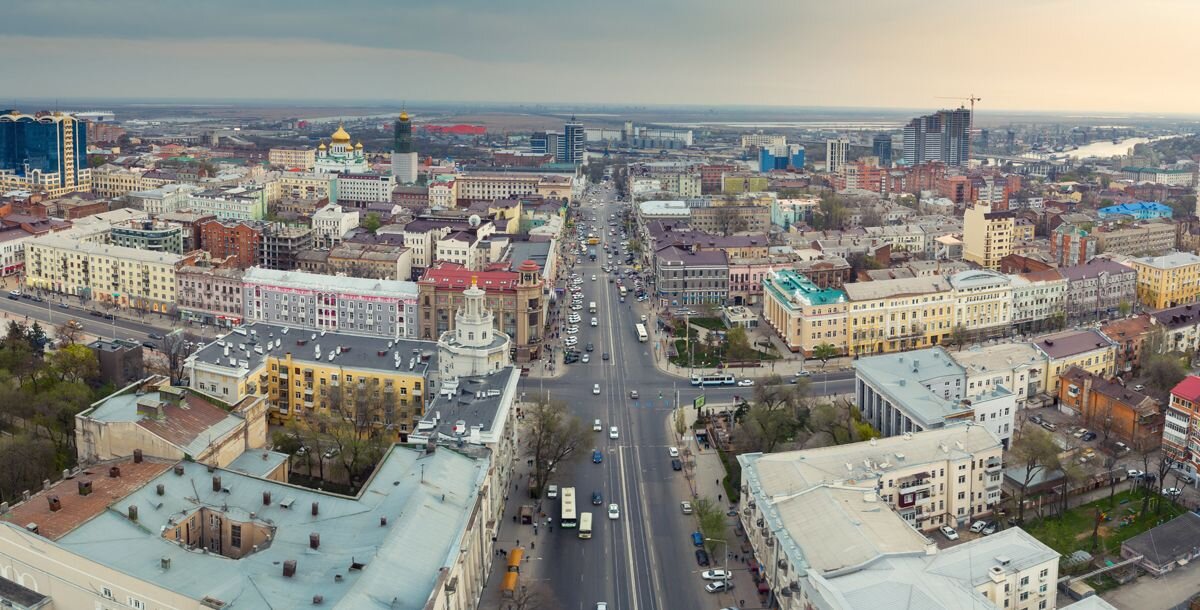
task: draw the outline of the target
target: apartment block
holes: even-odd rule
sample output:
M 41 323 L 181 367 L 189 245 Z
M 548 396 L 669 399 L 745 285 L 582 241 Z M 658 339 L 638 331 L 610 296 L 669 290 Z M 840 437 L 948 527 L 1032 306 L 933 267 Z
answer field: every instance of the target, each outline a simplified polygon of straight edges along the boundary
M 1128 264 L 1137 272 L 1137 294 L 1140 301 L 1146 308 L 1161 309 L 1200 300 L 1200 256 L 1189 252 L 1172 252 L 1166 255 L 1131 259 Z
M 134 220 L 112 225 L 110 236 L 111 243 L 118 246 L 134 248 L 156 252 L 167 252 L 177 254 L 183 254 L 183 227 L 175 223 L 151 220 Z
M 190 193 L 188 197 L 187 206 L 191 211 L 203 214 L 210 214 L 222 220 L 261 220 L 266 215 L 267 201 L 267 190 L 258 186 L 233 186 L 235 187 L 216 188 Z
M 243 278 L 244 317 L 247 321 L 286 325 L 298 329 L 338 332 L 396 339 L 418 337 L 418 328 L 416 310 L 418 291 L 415 282 L 325 276 L 307 273 L 270 270 L 256 267 L 247 270 Z
M 1100 435 L 1103 442 L 1124 442 L 1128 447 L 1150 450 L 1159 446 L 1163 437 L 1163 407 L 1159 401 L 1124 385 L 1073 366 L 1061 375 L 1056 390 L 1059 409 L 1082 418 L 1086 427 Z
M 844 286 L 847 297 L 847 337 L 850 354 L 855 355 L 895 352 L 932 346 L 947 342 L 954 327 L 957 304 L 953 287 L 945 277 L 931 276 L 849 283 Z
M 1092 234 L 1098 252 L 1114 255 L 1135 256 L 1155 256 L 1164 254 L 1174 250 L 1176 245 L 1177 225 L 1169 220 L 1151 220 L 1143 222 L 1108 225 L 1097 228 Z
M 727 255 L 722 251 L 716 250 L 693 252 L 671 245 L 655 253 L 655 291 L 662 302 L 671 306 L 710 304 L 724 305 L 728 300 L 729 268 Z
M 209 264 L 201 264 L 198 260 L 196 264 L 182 265 L 176 273 L 176 290 L 178 310 L 181 319 L 188 322 L 221 327 L 231 327 L 243 322 L 243 270 L 236 267 L 216 266 Z
M 201 187 L 189 184 L 168 184 L 154 189 L 130 192 L 127 196 L 130 206 L 144 211 L 148 214 L 156 216 L 161 214 L 177 212 L 188 207 L 189 195 L 203 191 Z
M 201 242 L 199 246 L 217 260 L 232 257 L 231 265 L 240 268 L 248 268 L 259 264 L 266 223 L 249 221 L 210 220 L 203 223 L 199 228 Z
M 1133 307 L 1137 302 L 1137 272 L 1130 267 L 1109 259 L 1096 258 L 1090 260 L 1085 264 L 1059 268 L 1059 272 L 1067 281 L 1067 291 L 1065 297 L 1065 310 L 1068 323 L 1114 317 L 1118 315 L 1124 307 Z
M 1115 347 L 1110 340 L 1097 330 L 1070 330 L 1038 336 L 1031 340 L 1032 344 L 1045 355 L 1046 361 L 1045 380 L 1043 386 L 1051 391 L 1058 387 L 1058 378 L 1071 367 L 1077 367 L 1096 375 L 1107 378 L 1114 374 L 1116 360 Z
M 179 255 L 82 241 L 52 234 L 26 243 L 25 286 L 37 288 L 121 307 L 165 314 L 172 312 L 175 306 L 176 270 L 183 258 Z
M 275 147 L 268 150 L 268 161 L 270 165 L 287 169 L 297 169 L 310 172 L 315 166 L 316 158 L 316 150 L 312 148 L 300 147 Z
M 847 339 L 846 294 L 840 289 L 818 286 L 801 274 L 786 269 L 775 271 L 763 280 L 763 317 L 783 340 L 791 351 L 802 353 L 809 358 L 817 345 L 828 344 L 833 346 L 838 354 L 845 354 L 848 348 Z
M 418 283 L 419 337 L 423 340 L 436 340 L 444 333 L 455 329 L 455 314 L 464 304 L 463 292 L 474 282 L 486 292 L 485 305 L 494 315 L 494 328 L 511 338 L 519 363 L 540 358 L 544 340 L 543 334 L 546 318 L 546 305 L 545 284 L 538 265 L 532 261 L 524 261 L 513 271 L 473 271 L 455 263 L 439 263 L 426 271 Z
M 1010 276 L 1012 285 L 1012 326 L 1016 331 L 1021 333 L 1046 331 L 1060 315 L 1065 324 L 1065 297 L 1067 290 L 1067 280 L 1055 268 Z
M 265 228 L 262 234 L 258 261 L 258 265 L 266 269 L 291 270 L 298 268 L 298 258 L 300 253 L 311 248 L 313 241 L 313 231 L 309 226 L 285 225 L 276 223 Z
M 991 270 L 998 269 L 1002 258 L 1012 253 L 1015 228 L 1015 211 L 993 211 L 991 205 L 977 204 L 967 208 L 964 213 L 963 252 L 964 259 Z
M 1191 374 L 1172 388 L 1168 405 L 1164 412 L 1164 421 L 1162 437 L 1162 448 L 1165 454 L 1175 459 L 1179 464 L 1178 468 L 1189 473 L 1194 477 L 1200 472 L 1200 377 Z
M 355 208 L 365 208 L 369 202 L 391 201 L 392 191 L 396 185 L 396 178 L 391 174 L 367 173 L 343 173 L 337 175 L 334 180 L 334 188 L 330 196 L 331 202 Z
M 954 324 L 956 328 L 961 328 L 976 337 L 995 335 L 1008 335 L 1012 324 L 1013 306 L 1013 286 L 1010 276 L 993 271 L 982 270 L 959 272 L 950 277 L 949 281 L 954 290 L 955 306 Z
M 359 226 L 360 220 L 360 213 L 355 210 L 347 211 L 343 206 L 331 203 L 319 209 L 311 218 L 313 234 L 313 247 L 327 249 L 341 243 L 349 232 Z

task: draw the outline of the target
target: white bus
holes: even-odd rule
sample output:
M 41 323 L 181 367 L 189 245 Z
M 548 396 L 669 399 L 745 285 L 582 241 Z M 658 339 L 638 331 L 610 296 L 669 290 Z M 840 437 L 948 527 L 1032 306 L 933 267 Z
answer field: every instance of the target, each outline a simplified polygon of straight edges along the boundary
M 572 486 L 561 489 L 561 504 L 562 510 L 560 527 L 565 528 L 575 528 L 578 524 L 577 519 L 575 490 Z
M 619 294 L 622 298 L 627 296 L 627 290 L 626 286 L 623 285 L 619 287 Z
M 635 331 L 637 335 L 640 342 L 646 342 L 648 339 L 648 333 L 645 325 L 641 323 L 637 323 L 635 326 Z
M 578 537 L 581 539 L 590 539 L 592 536 L 592 512 L 582 512 L 579 516 L 579 528 Z
M 691 378 L 691 385 L 697 386 L 720 385 L 733 385 L 737 382 L 734 375 L 730 373 L 710 373 L 712 374 L 694 375 Z

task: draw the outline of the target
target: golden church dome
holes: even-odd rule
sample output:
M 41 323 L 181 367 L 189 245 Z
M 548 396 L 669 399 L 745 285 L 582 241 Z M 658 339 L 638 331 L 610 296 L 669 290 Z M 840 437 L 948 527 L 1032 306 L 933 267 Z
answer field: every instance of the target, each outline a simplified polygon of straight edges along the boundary
M 321 142 L 318 147 L 319 150 L 326 150 L 327 148 L 326 144 L 323 142 Z
M 409 117 L 406 111 L 402 111 L 399 117 L 400 122 L 401 121 L 408 121 Z
M 339 124 L 338 130 L 334 132 L 331 137 L 332 142 L 337 143 L 349 143 L 351 139 L 350 135 L 345 131 L 343 126 Z
M 354 147 L 356 149 L 363 149 L 363 145 L 360 140 L 360 142 L 356 143 Z

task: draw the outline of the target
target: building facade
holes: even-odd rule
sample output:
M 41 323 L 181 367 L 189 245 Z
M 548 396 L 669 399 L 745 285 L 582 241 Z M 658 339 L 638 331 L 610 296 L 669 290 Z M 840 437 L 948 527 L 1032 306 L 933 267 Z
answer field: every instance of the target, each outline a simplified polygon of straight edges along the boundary
M 986 269 L 995 270 L 999 268 L 1001 259 L 1012 253 L 1015 225 L 1015 213 L 1010 211 L 993 211 L 991 205 L 977 204 L 966 209 L 964 213 L 963 230 L 963 259 L 975 263 Z
M 1059 272 L 1067 281 L 1067 290 L 1065 298 L 1065 309 L 1068 323 L 1114 317 L 1124 309 L 1134 307 L 1137 302 L 1137 272 L 1132 268 L 1112 260 L 1101 258 L 1090 259 L 1086 264 L 1060 268 Z
M 350 135 L 345 131 L 343 126 L 339 125 L 338 129 L 330 136 L 330 145 L 323 142 L 318 146 L 314 163 L 314 171 L 319 174 L 362 173 L 368 171 L 369 167 L 361 142 L 352 145 Z
M 301 147 L 274 147 L 268 150 L 268 161 L 270 165 L 287 169 L 297 169 L 305 171 L 310 171 L 314 169 L 316 160 L 316 149 Z
M 418 337 L 418 328 L 416 310 L 418 291 L 415 282 L 336 277 L 297 272 L 269 270 L 255 267 L 247 270 L 243 279 L 244 318 L 251 322 L 256 321 L 315 331 L 325 331 L 399 339 Z
M 792 352 L 799 352 L 810 358 L 816 346 L 826 344 L 832 346 L 837 354 L 844 354 L 847 350 L 847 300 L 844 292 L 835 288 L 818 286 L 803 275 L 790 270 L 778 270 L 763 279 L 763 316 Z
M 111 243 L 118 246 L 141 249 L 156 252 L 165 252 L 177 254 L 184 254 L 183 226 L 174 223 L 149 220 L 140 221 L 135 220 L 113 225 L 110 235 Z
M 176 270 L 182 259 L 180 255 L 81 241 L 59 236 L 46 236 L 26 243 L 25 286 L 36 288 L 120 307 L 165 314 L 171 313 L 175 306 Z
M 57 197 L 78 191 L 91 191 L 91 174 L 87 164 L 87 123 L 62 112 L 44 112 L 28 115 L 13 110 L 0 115 L 0 188 L 45 191 L 49 197 Z
M 231 265 L 238 268 L 247 268 L 258 265 L 265 227 L 263 223 L 255 222 L 211 220 L 200 225 L 200 247 L 216 259 L 232 258 Z
M 1153 309 L 1162 309 L 1200 300 L 1200 256 L 1189 252 L 1174 252 L 1165 255 L 1131 259 L 1128 265 L 1135 270 L 1137 277 L 1137 296 L 1143 306 Z
M 181 266 L 176 274 L 176 292 L 178 309 L 181 320 L 220 327 L 230 327 L 243 323 L 243 270 L 238 268 L 217 267 L 197 264 Z
M 518 361 L 524 362 L 541 357 L 547 307 L 544 282 L 537 264 L 526 260 L 513 271 L 472 271 L 461 265 L 450 263 L 440 263 L 425 271 L 418 284 L 419 296 L 419 339 L 431 340 L 455 329 L 455 313 L 464 306 L 463 292 L 474 282 L 486 292 L 485 305 L 492 311 L 496 330 L 510 337 Z
M 669 306 L 709 304 L 724 305 L 728 299 L 729 268 L 727 256 L 723 250 L 692 252 L 671 245 L 655 253 L 655 290 L 662 304 Z

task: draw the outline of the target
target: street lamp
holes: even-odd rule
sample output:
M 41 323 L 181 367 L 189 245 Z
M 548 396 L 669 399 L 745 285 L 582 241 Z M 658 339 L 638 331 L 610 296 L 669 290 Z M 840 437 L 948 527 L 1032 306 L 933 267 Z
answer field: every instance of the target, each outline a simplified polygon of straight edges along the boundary
M 707 538 L 706 536 L 705 541 L 718 542 L 725 545 L 724 569 L 723 567 L 724 575 L 723 580 L 726 586 L 725 588 L 727 593 L 729 589 L 730 574 L 728 569 L 729 549 L 727 541 L 723 539 Z

